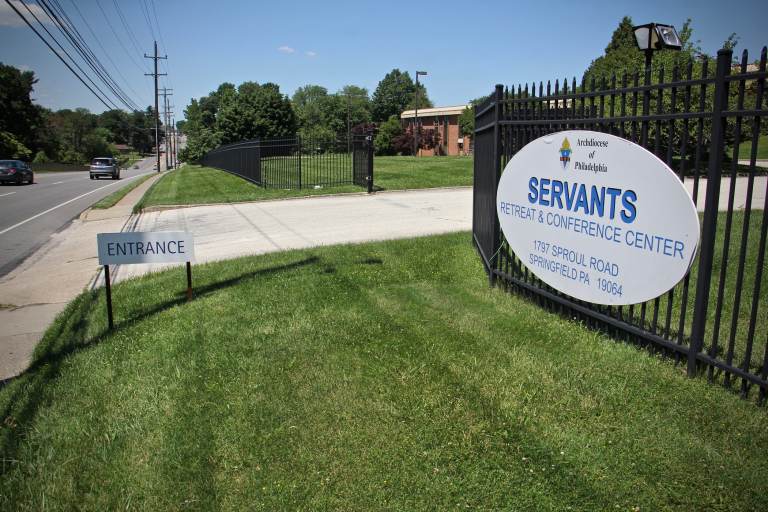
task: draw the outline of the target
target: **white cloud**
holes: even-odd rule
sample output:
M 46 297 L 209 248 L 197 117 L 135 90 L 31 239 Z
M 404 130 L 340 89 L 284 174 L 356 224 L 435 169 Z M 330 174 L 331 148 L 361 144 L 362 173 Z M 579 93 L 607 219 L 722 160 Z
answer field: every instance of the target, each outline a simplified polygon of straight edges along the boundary
M 289 54 L 291 54 L 295 52 L 295 49 L 291 47 L 287 46 L 280 46 L 277 50 L 282 53 Z
M 27 25 L 15 11 L 4 1 L 0 5 L 0 26 L 15 27 L 23 27 Z M 26 4 L 32 12 L 42 23 L 53 24 L 39 5 L 30 2 Z M 30 23 L 36 24 L 34 19 L 24 6 L 20 0 L 10 0 L 14 7 L 19 10 Z
M 305 52 L 305 55 L 309 57 L 313 57 L 317 56 L 317 53 L 313 51 L 309 51 Z

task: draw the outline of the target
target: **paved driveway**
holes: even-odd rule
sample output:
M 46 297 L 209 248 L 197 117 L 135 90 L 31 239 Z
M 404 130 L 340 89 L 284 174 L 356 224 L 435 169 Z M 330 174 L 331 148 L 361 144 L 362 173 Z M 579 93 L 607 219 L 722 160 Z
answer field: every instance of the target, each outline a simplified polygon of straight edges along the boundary
M 382 193 L 371 195 L 345 195 L 251 203 L 201 206 L 144 213 L 133 226 L 134 231 L 189 231 L 194 234 L 196 261 L 201 262 L 218 260 L 246 255 L 317 246 L 411 237 L 467 230 L 471 230 L 472 188 L 456 188 Z M 165 267 L 155 264 L 122 266 L 114 273 L 117 280 L 135 276 Z

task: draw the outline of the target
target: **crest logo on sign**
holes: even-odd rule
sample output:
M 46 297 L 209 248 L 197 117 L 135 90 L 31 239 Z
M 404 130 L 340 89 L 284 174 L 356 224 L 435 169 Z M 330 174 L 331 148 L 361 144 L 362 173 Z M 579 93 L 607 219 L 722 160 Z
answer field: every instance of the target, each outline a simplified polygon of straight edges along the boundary
M 559 149 L 560 155 L 560 160 L 562 164 L 564 169 L 567 169 L 568 164 L 570 161 L 570 155 L 572 151 L 569 141 L 566 136 L 563 141 L 561 148 Z

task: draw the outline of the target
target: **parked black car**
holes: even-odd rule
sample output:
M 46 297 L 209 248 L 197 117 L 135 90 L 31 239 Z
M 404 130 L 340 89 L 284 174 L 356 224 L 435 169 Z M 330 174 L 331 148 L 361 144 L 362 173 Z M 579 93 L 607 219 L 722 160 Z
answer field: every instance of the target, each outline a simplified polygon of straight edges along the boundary
M 110 177 L 114 180 L 120 178 L 120 168 L 116 159 L 109 157 L 100 157 L 95 159 L 91 162 L 90 171 L 90 179 L 96 179 L 102 176 Z
M 26 182 L 30 184 L 34 183 L 34 175 L 32 169 L 25 163 L 19 160 L 0 160 L 0 183 L 14 183 L 18 185 Z

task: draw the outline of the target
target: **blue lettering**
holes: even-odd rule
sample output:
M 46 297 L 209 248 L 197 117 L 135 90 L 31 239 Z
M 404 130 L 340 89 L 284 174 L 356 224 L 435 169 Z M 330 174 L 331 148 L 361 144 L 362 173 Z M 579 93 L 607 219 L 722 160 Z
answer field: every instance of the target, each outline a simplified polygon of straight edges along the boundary
M 634 203 L 637 199 L 636 193 L 632 190 L 626 190 L 622 196 L 622 204 L 624 208 L 621 213 L 621 218 L 625 223 L 630 224 L 635 221 L 636 215 L 636 207 Z
M 593 185 L 591 188 L 591 196 L 590 215 L 594 215 L 596 209 L 600 217 L 603 217 L 604 213 L 605 192 L 605 188 L 603 187 L 598 191 L 597 187 Z
M 546 206 L 551 206 L 550 201 L 545 197 L 549 195 L 550 189 L 549 191 L 550 180 L 543 177 L 540 181 L 540 191 L 539 204 Z
M 580 208 L 582 208 L 585 214 L 589 214 L 589 208 L 586 189 L 585 185 L 581 184 L 578 190 L 578 194 L 576 204 L 573 211 L 577 211 Z
M 563 191 L 563 183 L 557 179 L 552 182 L 552 198 L 551 202 L 553 207 L 557 202 L 558 208 L 562 209 L 563 207 L 561 196 Z
M 529 181 L 529 190 L 528 199 L 530 203 L 535 204 L 538 198 L 538 179 L 535 177 L 531 177 Z

